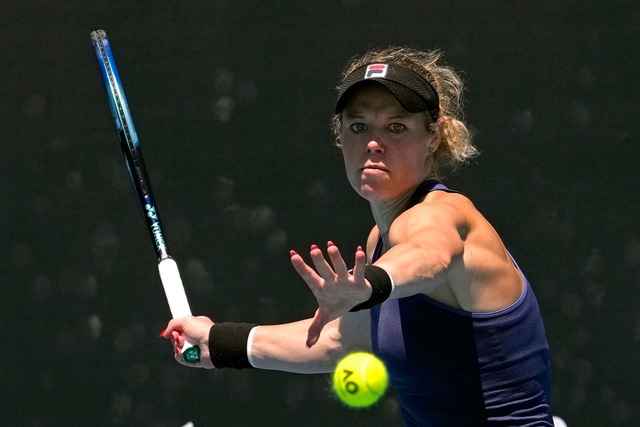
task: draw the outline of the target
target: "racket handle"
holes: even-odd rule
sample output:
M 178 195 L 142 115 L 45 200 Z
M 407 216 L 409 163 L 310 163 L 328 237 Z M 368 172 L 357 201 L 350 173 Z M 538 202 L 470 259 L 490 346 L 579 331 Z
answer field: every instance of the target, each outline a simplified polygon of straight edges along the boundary
M 164 258 L 159 261 L 158 268 L 160 276 L 168 303 L 173 318 L 191 316 L 191 312 L 176 262 L 171 258 Z M 182 348 L 181 353 L 183 360 L 190 363 L 197 363 L 200 359 L 200 347 L 186 341 Z
M 189 342 L 186 340 L 181 350 L 181 356 L 183 361 L 191 363 L 196 363 L 200 361 L 200 348 Z

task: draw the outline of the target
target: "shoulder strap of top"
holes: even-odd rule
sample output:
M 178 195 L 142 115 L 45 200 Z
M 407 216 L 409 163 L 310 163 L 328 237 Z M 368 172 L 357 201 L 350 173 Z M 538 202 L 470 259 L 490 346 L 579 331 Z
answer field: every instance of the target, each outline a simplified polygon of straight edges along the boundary
M 425 195 L 434 190 L 441 190 L 450 191 L 446 186 L 439 181 L 431 179 L 422 182 L 416 189 L 412 195 L 404 210 L 406 210 L 414 206 L 420 202 Z

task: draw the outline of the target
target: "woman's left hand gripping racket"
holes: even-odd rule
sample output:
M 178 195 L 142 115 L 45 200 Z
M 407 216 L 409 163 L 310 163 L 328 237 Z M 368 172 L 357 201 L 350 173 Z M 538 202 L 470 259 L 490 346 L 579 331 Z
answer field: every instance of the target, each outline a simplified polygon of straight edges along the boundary
M 190 316 L 191 312 L 177 266 L 174 260 L 170 257 L 159 218 L 148 175 L 146 171 L 138 138 L 106 33 L 102 29 L 91 32 L 91 37 L 104 83 L 112 115 L 135 193 L 145 218 L 145 222 L 153 242 L 158 262 L 159 273 L 173 318 Z M 187 341 L 182 349 L 182 357 L 185 362 L 195 363 L 200 360 L 200 349 Z

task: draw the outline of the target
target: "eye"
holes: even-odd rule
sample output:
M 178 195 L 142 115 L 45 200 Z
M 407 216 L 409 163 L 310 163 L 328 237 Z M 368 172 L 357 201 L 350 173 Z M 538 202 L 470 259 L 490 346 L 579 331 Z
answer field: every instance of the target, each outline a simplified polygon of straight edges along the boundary
M 363 123 L 358 122 L 350 125 L 349 128 L 352 132 L 357 134 L 365 132 L 367 130 L 367 126 Z
M 390 126 L 390 130 L 394 133 L 398 133 L 403 132 L 406 128 L 406 126 L 404 124 L 400 123 L 392 123 Z

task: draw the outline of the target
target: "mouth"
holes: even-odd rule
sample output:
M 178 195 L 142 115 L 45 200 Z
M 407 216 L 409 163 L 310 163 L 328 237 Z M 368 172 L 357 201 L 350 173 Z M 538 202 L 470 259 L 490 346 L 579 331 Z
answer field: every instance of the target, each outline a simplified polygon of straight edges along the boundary
M 387 172 L 386 168 L 379 164 L 366 163 L 360 170 L 363 172 L 368 171 L 382 171 Z

